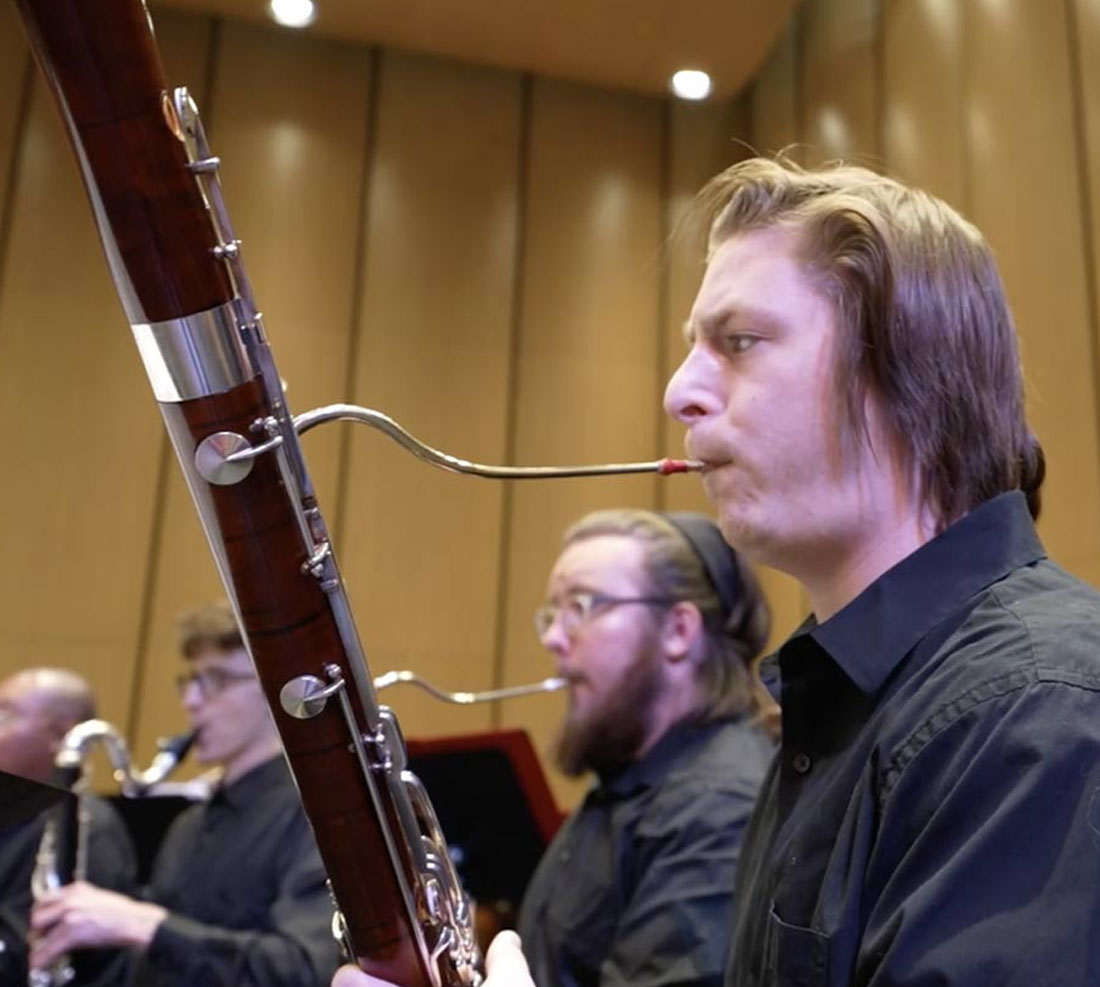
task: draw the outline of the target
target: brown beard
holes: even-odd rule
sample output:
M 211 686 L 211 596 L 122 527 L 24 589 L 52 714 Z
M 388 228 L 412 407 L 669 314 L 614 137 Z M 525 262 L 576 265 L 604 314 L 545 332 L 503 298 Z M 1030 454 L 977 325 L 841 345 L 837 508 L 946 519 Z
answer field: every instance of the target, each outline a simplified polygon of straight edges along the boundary
M 580 716 L 571 708 L 559 728 L 551 746 L 551 755 L 558 768 L 569 777 L 577 777 L 590 770 L 602 775 L 613 772 L 634 760 L 649 731 L 653 712 L 659 696 L 661 679 L 655 647 L 642 647 L 622 673 L 618 683 L 599 704 Z

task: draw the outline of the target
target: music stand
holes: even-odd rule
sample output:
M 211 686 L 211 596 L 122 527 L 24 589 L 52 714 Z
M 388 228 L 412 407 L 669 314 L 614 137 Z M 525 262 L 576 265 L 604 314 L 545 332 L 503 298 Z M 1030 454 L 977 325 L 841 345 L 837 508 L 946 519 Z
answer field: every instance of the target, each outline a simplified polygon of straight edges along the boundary
M 429 739 L 408 740 L 409 766 L 427 788 L 466 892 L 483 907 L 489 905 L 497 912 L 501 927 L 508 927 L 537 864 L 564 817 L 555 802 L 526 730 L 512 729 Z
M 70 791 L 0 770 L 0 830 L 16 826 L 43 812 L 58 802 L 74 797 Z

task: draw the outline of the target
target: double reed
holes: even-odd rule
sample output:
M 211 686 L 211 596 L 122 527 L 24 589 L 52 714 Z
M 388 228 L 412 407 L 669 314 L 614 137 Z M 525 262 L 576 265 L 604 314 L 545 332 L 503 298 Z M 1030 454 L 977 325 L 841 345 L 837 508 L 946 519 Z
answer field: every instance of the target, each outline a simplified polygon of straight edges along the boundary
M 406 767 L 405 747 L 391 712 L 379 705 L 297 435 L 320 421 L 350 416 L 380 428 L 420 457 L 444 468 L 495 477 L 537 477 L 615 472 L 678 472 L 698 466 L 675 461 L 576 468 L 484 467 L 438 453 L 416 441 L 382 414 L 340 405 L 294 419 L 288 408 L 217 182 L 218 160 L 210 153 L 195 105 L 185 89 L 168 90 L 143 0 L 16 0 L 38 61 L 51 87 L 80 166 L 113 277 L 158 403 L 270 705 L 332 886 L 346 947 L 365 970 L 410 987 L 456 987 L 477 984 L 479 959 L 469 909 L 424 789 Z

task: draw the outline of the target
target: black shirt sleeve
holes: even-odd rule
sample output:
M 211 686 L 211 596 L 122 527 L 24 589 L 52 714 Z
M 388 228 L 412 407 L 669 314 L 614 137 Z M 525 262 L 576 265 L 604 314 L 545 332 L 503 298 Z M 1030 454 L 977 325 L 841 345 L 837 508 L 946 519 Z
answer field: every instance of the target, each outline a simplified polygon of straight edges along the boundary
M 741 838 L 753 808 L 755 793 L 727 786 L 702 784 L 667 792 L 651 814 L 641 820 L 633 841 L 630 869 L 637 877 L 618 923 L 608 956 L 600 968 L 601 987 L 686 987 L 690 985 L 714 985 L 721 982 L 733 917 L 733 892 Z
M 281 757 L 261 767 L 203 805 L 186 810 L 173 824 L 158 856 L 148 897 L 170 911 L 140 960 L 135 985 L 147 987 L 326 987 L 339 961 L 339 948 L 331 933 L 332 907 L 321 860 L 289 774 Z
M 870 985 L 913 985 L 933 982 L 1019 984 L 1083 984 L 1100 982 L 1100 723 L 1095 714 L 1100 693 L 1096 682 L 1038 681 L 1008 701 L 994 693 L 974 698 L 971 709 L 918 739 L 910 760 L 895 771 L 896 782 L 884 798 L 879 843 L 867 862 L 868 920 L 859 956 L 858 981 Z
M 316 851 L 302 839 L 309 836 L 308 830 L 298 835 L 295 851 L 287 854 L 288 869 L 278 884 L 264 928 L 234 929 L 173 913 L 161 924 L 148 950 L 147 962 L 158 970 L 173 974 L 173 982 L 181 984 L 231 984 L 237 987 L 296 987 L 326 984 L 338 960 L 337 947 L 331 931 L 332 906 Z

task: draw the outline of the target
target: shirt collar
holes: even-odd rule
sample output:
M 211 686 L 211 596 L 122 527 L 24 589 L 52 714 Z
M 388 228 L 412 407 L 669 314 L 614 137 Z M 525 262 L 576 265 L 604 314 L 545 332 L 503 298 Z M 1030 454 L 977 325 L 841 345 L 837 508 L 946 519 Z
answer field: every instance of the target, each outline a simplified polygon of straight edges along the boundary
M 275 784 L 279 778 L 289 778 L 289 772 L 284 757 L 280 754 L 248 771 L 230 785 L 220 787 L 215 794 L 216 798 L 234 808 L 238 808 L 252 804 L 259 795 Z
M 601 778 L 595 790 L 611 798 L 621 798 L 653 786 L 665 778 L 685 752 L 694 748 L 701 731 L 713 731 L 722 723 L 727 722 L 727 718 L 700 723 L 690 719 L 681 721 L 668 729 L 642 758 L 629 764 L 617 773 Z
M 883 574 L 846 607 L 820 625 L 812 616 L 790 639 L 789 645 L 805 634 L 820 646 L 863 693 L 874 694 L 917 643 L 969 598 L 1020 567 L 1045 557 L 1022 492 L 1010 491 L 983 503 Z

